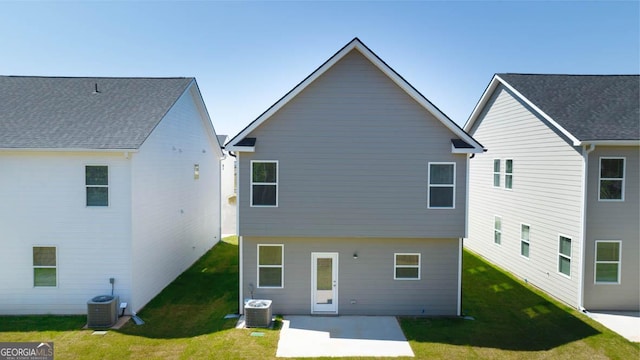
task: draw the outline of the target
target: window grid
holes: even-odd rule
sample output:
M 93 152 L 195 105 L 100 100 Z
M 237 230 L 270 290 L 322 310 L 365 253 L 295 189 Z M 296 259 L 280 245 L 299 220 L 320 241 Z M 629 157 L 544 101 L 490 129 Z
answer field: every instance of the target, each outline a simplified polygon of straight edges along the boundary
M 597 284 L 620 284 L 621 268 L 621 241 L 603 240 L 596 240 L 595 245 L 596 249 L 595 253 L 594 282 Z M 614 245 L 613 251 L 612 251 L 605 248 L 606 245 Z M 611 276 L 612 269 L 615 269 L 615 276 Z
M 499 159 L 494 159 L 493 162 L 493 186 L 498 188 L 500 187 L 501 171 L 501 160 Z
M 421 262 L 421 253 L 394 253 L 394 280 L 420 280 L 421 276 L 421 270 L 420 272 Z M 399 276 L 399 272 L 406 269 L 410 270 L 415 269 L 416 276 L 407 275 L 403 276 Z M 407 258 L 412 258 L 410 257 L 414 257 L 418 260 L 416 264 L 405 264 L 399 263 L 407 260 Z M 399 258 L 405 258 L 400 261 L 399 262 Z M 413 271 L 410 272 L 413 273 Z

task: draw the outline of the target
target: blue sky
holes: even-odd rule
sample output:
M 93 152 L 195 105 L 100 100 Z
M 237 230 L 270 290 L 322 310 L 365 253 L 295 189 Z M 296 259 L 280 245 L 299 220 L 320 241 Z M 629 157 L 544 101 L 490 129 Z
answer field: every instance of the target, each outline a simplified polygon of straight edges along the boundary
M 354 37 L 358 37 L 378 55 L 452 119 L 462 126 L 495 72 L 597 74 L 640 74 L 640 2 L 541 2 L 479 1 L 366 2 L 211 2 L 162 1 L 155 2 L 0 2 L 0 75 L 175 77 L 196 77 L 217 132 L 232 135 L 237 133 Z

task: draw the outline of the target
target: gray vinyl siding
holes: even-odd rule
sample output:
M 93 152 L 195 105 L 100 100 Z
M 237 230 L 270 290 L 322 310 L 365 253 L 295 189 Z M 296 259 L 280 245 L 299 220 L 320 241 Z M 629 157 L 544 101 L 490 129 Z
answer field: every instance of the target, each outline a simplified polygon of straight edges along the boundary
M 541 117 L 504 87 L 499 85 L 470 133 L 489 150 L 485 153 L 476 155 L 470 162 L 470 174 L 469 235 L 465 246 L 510 272 L 568 304 L 577 306 L 580 283 L 580 252 L 582 228 L 581 213 L 583 193 L 583 160 L 580 148 L 574 148 Z M 570 279 L 558 272 L 559 235 L 572 238 Z M 520 228 L 523 223 L 530 226 L 530 240 L 529 259 L 520 255 Z M 513 159 L 513 189 L 504 189 L 505 159 Z M 502 245 L 494 245 L 493 234 L 494 216 L 502 217 Z M 493 188 L 493 159 L 501 159 L 501 188 Z
M 452 154 L 450 141 L 455 135 L 354 49 L 249 135 L 257 139 L 254 153 L 239 153 L 240 191 L 240 236 L 369 237 L 457 238 L 465 236 L 466 154 Z M 250 207 L 250 160 L 277 160 L 279 164 L 278 208 Z M 455 209 L 427 209 L 427 162 L 456 162 L 456 179 Z
M 640 218 L 639 163 L 639 147 L 597 147 L 589 156 L 588 185 L 585 258 L 584 307 L 589 310 L 640 310 L 640 229 L 638 222 Z M 616 240 L 621 241 L 621 269 L 620 284 L 595 284 L 594 272 L 595 262 L 595 240 Z M 598 200 L 599 188 L 599 171 L 600 157 L 625 157 L 624 202 L 604 202 Z
M 243 237 L 242 246 L 244 264 L 242 298 L 272 299 L 273 312 L 279 314 L 311 314 L 311 252 L 335 252 L 339 253 L 338 268 L 338 314 L 343 315 L 457 315 L 459 244 L 459 239 L 410 239 L 388 238 L 286 238 L 264 237 Z M 284 287 L 280 289 L 267 289 L 255 287 L 257 279 L 256 256 L 258 244 L 284 244 Z M 396 252 L 421 253 L 421 280 L 394 280 L 394 256 Z M 354 251 L 358 253 L 358 259 L 353 258 Z M 249 291 L 253 284 L 253 294 Z

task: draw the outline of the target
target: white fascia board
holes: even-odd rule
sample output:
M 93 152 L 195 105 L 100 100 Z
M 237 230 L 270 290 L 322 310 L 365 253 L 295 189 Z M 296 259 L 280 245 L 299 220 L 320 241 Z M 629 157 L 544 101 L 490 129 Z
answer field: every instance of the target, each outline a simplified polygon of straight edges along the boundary
M 485 151 L 481 148 L 474 147 L 472 148 L 456 148 L 452 143 L 451 145 L 451 152 L 454 154 L 463 154 L 478 153 L 482 153 Z
M 356 46 L 360 42 L 355 38 L 351 43 L 346 46 L 337 53 L 289 92 L 255 120 L 235 137 L 227 148 L 237 149 L 234 146 L 280 109 L 301 92 L 310 84 L 332 67 Z M 231 151 L 240 151 L 239 149 Z
M 472 145 L 481 153 L 483 150 L 482 146 L 463 130 L 456 125 L 405 80 L 369 49 L 358 39 L 356 38 L 339 51 L 299 84 L 237 135 L 231 141 L 228 148 L 231 148 L 244 138 L 301 92 L 310 84 L 323 74 L 355 48 L 365 57 L 402 89 L 412 98 L 433 115 L 446 127 L 456 135 Z
M 586 140 L 581 142 L 581 145 L 586 145 L 607 146 L 640 146 L 640 140 Z
M 452 132 L 464 140 L 478 150 L 477 152 L 482 152 L 483 148 L 478 142 L 457 126 L 438 109 L 432 104 L 403 78 L 373 53 L 359 42 L 355 48 L 372 63 L 402 89 L 413 99 L 417 102 L 437 119 Z
M 463 128 L 466 132 L 470 133 L 471 130 L 480 113 L 484 108 L 489 99 L 492 95 L 496 88 L 499 82 L 495 74 L 487 87 L 481 96 L 480 99 L 474 108 Z
M 185 92 L 189 91 L 195 103 L 197 109 L 200 114 L 201 119 L 205 128 L 210 142 L 216 153 L 218 159 L 222 159 L 224 155 L 218 141 L 216 132 L 203 99 L 195 78 L 194 78 L 189 85 L 185 91 Z
M 572 141 L 574 146 L 581 146 L 582 142 L 559 124 L 554 120 L 547 114 L 539 108 L 532 102 L 524 96 L 513 87 L 497 75 L 495 77 L 508 89 L 518 96 L 519 98 L 532 108 L 548 121 L 557 129 L 568 138 Z
M 251 147 L 247 146 L 236 146 L 230 145 L 225 147 L 225 150 L 233 152 L 247 152 L 251 153 L 255 152 L 255 146 Z

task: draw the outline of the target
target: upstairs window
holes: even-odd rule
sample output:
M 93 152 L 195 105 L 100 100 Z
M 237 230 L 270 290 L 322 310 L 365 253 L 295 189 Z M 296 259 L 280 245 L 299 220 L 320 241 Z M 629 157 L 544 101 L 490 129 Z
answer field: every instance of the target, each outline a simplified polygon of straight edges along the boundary
M 53 287 L 57 286 L 57 266 L 56 247 L 33 247 L 33 258 L 34 280 L 34 287 Z
M 429 163 L 428 172 L 428 208 L 454 209 L 455 193 L 455 163 Z
M 500 187 L 501 173 L 501 160 L 499 159 L 494 159 L 493 162 L 493 186 L 496 187 Z
M 599 200 L 606 201 L 624 201 L 624 182 L 625 162 L 625 158 L 600 158 L 599 188 Z
M 200 177 L 200 168 L 199 164 L 194 164 L 194 180 L 198 180 Z
M 512 189 L 513 187 L 513 161 L 512 159 L 509 159 L 505 160 L 505 188 L 508 189 Z
M 109 206 L 108 191 L 108 166 L 85 166 L 85 173 L 86 195 L 86 206 Z
M 251 161 L 251 206 L 272 207 L 277 207 L 278 203 L 278 161 Z

